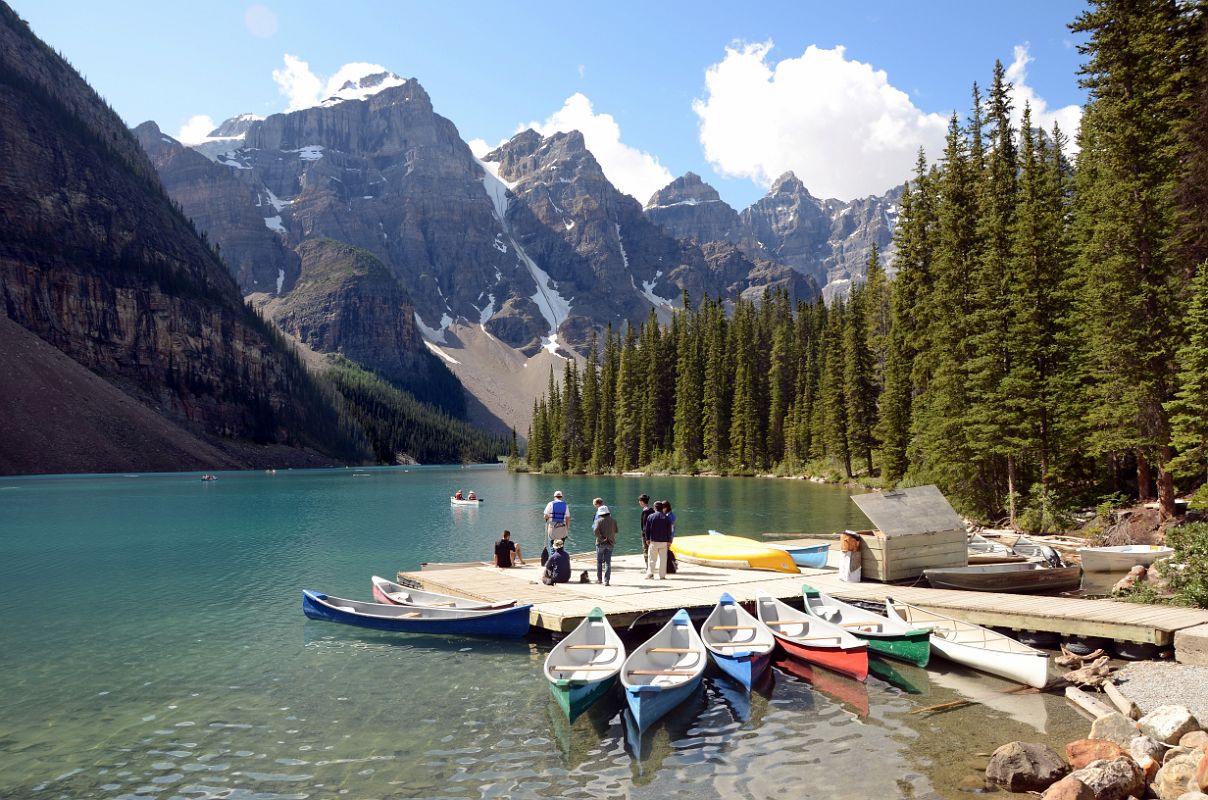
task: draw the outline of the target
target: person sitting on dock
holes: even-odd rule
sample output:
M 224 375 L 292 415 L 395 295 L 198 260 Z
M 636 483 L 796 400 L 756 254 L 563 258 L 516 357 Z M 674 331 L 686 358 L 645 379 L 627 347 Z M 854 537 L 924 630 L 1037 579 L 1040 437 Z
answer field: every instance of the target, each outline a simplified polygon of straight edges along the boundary
M 597 559 L 597 584 L 602 583 L 606 586 L 610 584 L 611 572 L 611 559 L 618 531 L 618 527 L 607 505 L 604 504 L 602 498 L 594 498 L 593 504 L 596 508 L 596 514 L 593 524 L 593 531 L 595 535 Z
M 561 490 L 554 491 L 553 499 L 545 507 L 543 516 L 546 523 L 547 545 L 551 545 L 555 538 L 566 539 L 569 534 L 570 514 L 568 506 L 564 499 Z
M 563 539 L 556 539 L 553 543 L 553 550 L 545 566 L 545 571 L 542 578 L 542 582 L 548 585 L 560 583 L 569 583 L 571 576 L 570 556 L 565 552 Z
M 524 563 L 519 546 L 510 539 L 510 530 L 503 530 L 502 539 L 495 543 L 494 554 L 494 566 L 501 568 L 509 568 L 513 566 L 513 553 L 515 564 L 523 566 Z

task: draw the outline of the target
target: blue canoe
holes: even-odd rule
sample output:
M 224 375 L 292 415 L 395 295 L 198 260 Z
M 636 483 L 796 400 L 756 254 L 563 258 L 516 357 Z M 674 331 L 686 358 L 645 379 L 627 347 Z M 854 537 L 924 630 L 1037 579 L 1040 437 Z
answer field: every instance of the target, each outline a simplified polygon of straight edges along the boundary
M 734 679 L 748 691 L 768 668 L 776 641 L 771 629 L 740 606 L 729 593 L 723 593 L 719 601 L 703 624 L 701 636 L 714 661 L 722 671 Z
M 371 629 L 397 632 L 502 637 L 523 637 L 528 631 L 531 605 L 524 605 L 503 609 L 486 611 L 389 605 L 350 600 L 307 589 L 303 591 L 303 612 L 308 618 L 341 623 Z
M 638 648 L 627 658 L 621 672 L 621 679 L 629 709 L 640 731 L 647 728 L 687 698 L 700 686 L 707 661 L 706 648 L 685 610 L 679 609 L 669 622 Z
M 770 547 L 786 551 L 792 558 L 795 564 L 801 567 L 820 569 L 826 567 L 829 549 L 829 544 L 824 543 L 817 545 L 803 545 L 799 546 L 787 545 L 769 544 Z

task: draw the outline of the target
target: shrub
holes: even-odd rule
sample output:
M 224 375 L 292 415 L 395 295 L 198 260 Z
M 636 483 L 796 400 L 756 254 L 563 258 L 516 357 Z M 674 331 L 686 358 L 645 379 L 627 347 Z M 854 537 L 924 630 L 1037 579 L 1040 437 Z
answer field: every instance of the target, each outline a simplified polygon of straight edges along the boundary
M 1198 522 L 1167 529 L 1166 542 L 1176 551 L 1172 560 L 1178 568 L 1173 568 L 1168 564 L 1159 572 L 1170 581 L 1170 585 L 1176 596 L 1177 604 L 1208 608 L 1208 523 Z

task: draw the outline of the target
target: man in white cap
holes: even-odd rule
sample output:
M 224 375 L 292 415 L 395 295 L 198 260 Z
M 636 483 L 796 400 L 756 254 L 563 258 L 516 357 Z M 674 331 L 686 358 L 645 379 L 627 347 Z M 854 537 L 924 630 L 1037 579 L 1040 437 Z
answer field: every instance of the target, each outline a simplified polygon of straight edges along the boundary
M 561 490 L 554 491 L 553 499 L 546 506 L 544 510 L 544 519 L 546 523 L 547 541 L 547 546 L 552 551 L 553 540 L 560 538 L 565 540 L 569 535 L 570 513 Z
M 597 559 L 597 584 L 602 583 L 606 586 L 610 584 L 611 570 L 611 559 L 618 531 L 618 525 L 611 515 L 610 510 L 604 503 L 602 499 L 597 497 L 593 501 L 596 511 L 592 529 L 595 536 Z

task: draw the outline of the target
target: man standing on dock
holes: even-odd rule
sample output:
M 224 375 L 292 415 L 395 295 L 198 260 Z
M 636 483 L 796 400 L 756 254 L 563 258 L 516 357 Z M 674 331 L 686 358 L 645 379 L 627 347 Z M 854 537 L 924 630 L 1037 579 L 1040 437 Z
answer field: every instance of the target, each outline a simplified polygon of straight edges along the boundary
M 554 491 L 553 499 L 546 505 L 543 516 L 546 523 L 547 546 L 552 554 L 552 544 L 555 539 L 566 539 L 569 535 L 570 514 L 568 504 L 564 501 L 562 490 Z
M 666 580 L 668 552 L 673 533 L 672 523 L 670 518 L 665 512 L 664 500 L 655 502 L 655 512 L 647 519 L 645 534 L 649 541 L 646 579 L 654 579 L 655 564 L 658 564 L 658 580 Z
M 648 519 L 654 512 L 649 503 L 649 496 L 644 493 L 639 496 L 638 501 L 641 511 L 640 530 L 642 538 L 644 561 L 648 556 L 648 551 L 649 541 L 646 534 L 646 524 Z

